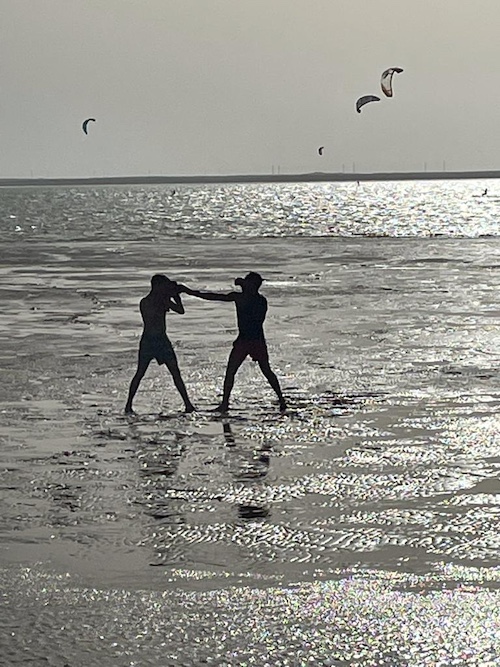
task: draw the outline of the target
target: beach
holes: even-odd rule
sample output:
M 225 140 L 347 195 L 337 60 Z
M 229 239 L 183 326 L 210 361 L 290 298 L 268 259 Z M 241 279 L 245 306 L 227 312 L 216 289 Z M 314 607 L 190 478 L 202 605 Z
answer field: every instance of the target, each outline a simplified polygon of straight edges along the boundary
M 0 326 L 0 499 L 1 665 L 235 665 L 466 666 L 492 667 L 500 661 L 499 475 L 500 451 L 498 405 L 500 246 L 497 221 L 498 198 L 480 198 L 481 183 L 451 184 L 348 185 L 258 185 L 116 188 L 5 189 L 0 211 L 4 232 L 0 280 L 3 317 Z M 135 399 L 136 416 L 123 415 L 128 385 L 135 369 L 141 326 L 138 302 L 148 291 L 151 274 L 161 272 L 194 288 L 231 291 L 235 277 L 258 269 L 270 307 L 265 329 L 271 359 L 290 408 L 281 416 L 274 395 L 254 363 L 247 359 L 236 379 L 231 411 L 224 417 L 211 412 L 220 399 L 226 360 L 237 331 L 234 306 L 183 297 L 186 315 L 168 314 L 167 327 L 196 413 L 187 416 L 165 368 L 152 364 Z

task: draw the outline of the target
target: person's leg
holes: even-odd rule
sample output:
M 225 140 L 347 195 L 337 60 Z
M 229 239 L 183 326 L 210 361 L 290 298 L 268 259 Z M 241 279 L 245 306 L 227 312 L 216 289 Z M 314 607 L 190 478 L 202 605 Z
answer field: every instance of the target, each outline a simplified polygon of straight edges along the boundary
M 170 372 L 174 382 L 175 386 L 180 394 L 185 406 L 185 412 L 191 412 L 195 411 L 195 408 L 191 402 L 188 396 L 187 391 L 178 366 L 177 359 L 173 357 L 164 362 Z
M 143 359 L 139 358 L 137 370 L 130 384 L 128 397 L 124 411 L 127 413 L 133 413 L 132 403 L 141 381 L 148 367 L 151 360 L 149 359 Z
M 258 362 L 261 371 L 268 381 L 270 385 L 275 392 L 279 400 L 279 406 L 281 411 L 286 410 L 286 403 L 281 390 L 279 382 L 275 374 L 270 367 L 268 359 Z
M 234 383 L 235 374 L 248 354 L 246 352 L 238 350 L 233 347 L 228 359 L 223 388 L 223 397 L 221 402 L 215 409 L 221 412 L 226 412 L 229 408 L 229 402 L 230 396 Z

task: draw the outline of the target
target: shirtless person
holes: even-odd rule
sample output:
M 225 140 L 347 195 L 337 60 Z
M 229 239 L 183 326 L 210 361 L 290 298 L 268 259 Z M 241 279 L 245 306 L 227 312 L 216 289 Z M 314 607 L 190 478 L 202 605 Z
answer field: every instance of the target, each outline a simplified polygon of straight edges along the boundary
M 258 292 L 262 282 L 262 278 L 258 273 L 250 272 L 243 278 L 237 278 L 234 284 L 241 287 L 242 291 L 223 294 L 193 290 L 183 285 L 179 286 L 181 292 L 203 299 L 211 301 L 235 302 L 239 333 L 233 345 L 227 364 L 222 401 L 216 409 L 221 412 L 226 412 L 229 408 L 230 395 L 234 384 L 235 374 L 247 356 L 251 356 L 253 360 L 258 362 L 260 369 L 277 395 L 281 412 L 286 410 L 286 404 L 277 377 L 270 367 L 267 347 L 264 335 L 263 326 L 267 311 L 267 299 Z
M 144 330 L 140 341 L 137 370 L 131 382 L 127 402 L 125 408 L 125 413 L 133 413 L 132 403 L 141 381 L 152 359 L 156 359 L 157 363 L 166 365 L 172 376 L 175 385 L 183 400 L 186 412 L 191 412 L 195 409 L 188 397 L 186 389 L 178 367 L 176 356 L 171 343 L 166 334 L 166 313 L 171 310 L 182 315 L 185 311 L 179 293 L 179 285 L 161 274 L 155 274 L 151 280 L 151 292 L 140 301 L 140 311 L 142 315 Z

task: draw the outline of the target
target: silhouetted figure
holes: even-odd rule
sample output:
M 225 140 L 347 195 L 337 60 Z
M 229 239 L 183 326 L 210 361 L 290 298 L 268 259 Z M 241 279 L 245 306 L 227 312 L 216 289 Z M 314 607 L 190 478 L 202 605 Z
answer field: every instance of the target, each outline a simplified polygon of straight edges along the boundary
M 186 412 L 191 412 L 195 410 L 188 397 L 186 389 L 178 367 L 177 359 L 171 343 L 166 334 L 166 313 L 171 310 L 182 315 L 185 311 L 179 293 L 179 285 L 162 274 L 155 274 L 151 280 L 151 292 L 140 301 L 140 311 L 142 316 L 144 328 L 139 347 L 137 370 L 131 382 L 127 402 L 125 408 L 125 413 L 133 413 L 132 404 L 140 383 L 152 359 L 156 359 L 157 363 L 166 365 L 172 376 L 175 385 L 183 400 Z
M 243 278 L 237 278 L 234 284 L 241 287 L 242 292 L 232 292 L 225 294 L 197 291 L 181 285 L 180 291 L 199 298 L 212 301 L 234 302 L 236 307 L 238 327 L 239 332 L 228 359 L 224 383 L 222 403 L 215 409 L 221 412 L 226 412 L 229 408 L 229 401 L 234 382 L 235 374 L 247 356 L 250 355 L 254 361 L 257 361 L 262 372 L 277 395 L 281 412 L 287 408 L 277 377 L 270 367 L 267 347 L 264 335 L 263 326 L 267 311 L 267 299 L 258 292 L 262 282 L 262 278 L 258 273 L 250 272 Z
M 485 188 L 482 194 L 482 196 L 483 196 L 487 195 L 488 191 L 488 188 Z

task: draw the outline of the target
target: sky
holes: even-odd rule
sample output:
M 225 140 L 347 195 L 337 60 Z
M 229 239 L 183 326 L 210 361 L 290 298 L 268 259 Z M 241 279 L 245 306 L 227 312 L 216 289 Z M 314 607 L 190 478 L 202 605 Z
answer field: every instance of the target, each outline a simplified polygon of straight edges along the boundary
M 178 175 L 255 173 L 356 172 L 500 169 L 500 1 L 489 0 L 0 0 L 0 177 L 95 177 L 117 175 Z M 380 89 L 380 72 L 395 65 L 405 70 L 394 78 L 394 98 L 384 98 Z M 367 93 L 381 96 L 381 102 L 370 104 L 358 115 L 355 110 L 356 98 Z M 87 117 L 96 118 L 85 135 L 80 126 Z

